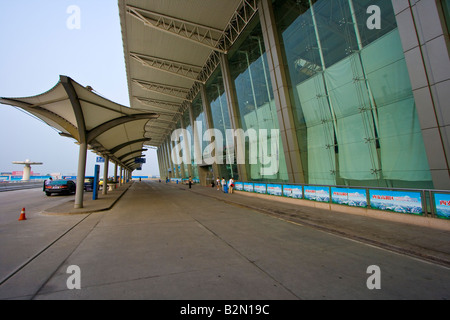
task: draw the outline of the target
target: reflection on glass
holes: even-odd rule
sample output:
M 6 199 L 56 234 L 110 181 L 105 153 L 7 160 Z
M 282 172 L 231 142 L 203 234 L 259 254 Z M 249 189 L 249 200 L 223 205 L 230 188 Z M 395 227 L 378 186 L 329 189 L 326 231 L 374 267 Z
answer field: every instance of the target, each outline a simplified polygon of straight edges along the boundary
M 381 10 L 381 29 L 369 30 L 366 25 L 368 17 L 367 8 L 374 3 L 370 0 L 318 0 L 300 0 L 296 1 L 276 0 L 273 4 L 276 23 L 280 37 L 292 94 L 295 121 L 306 183 L 315 184 L 367 185 L 397 187 L 432 187 L 431 177 L 403 52 L 395 20 L 391 0 L 380 0 L 375 3 Z
M 278 143 L 278 148 L 272 148 L 272 142 L 271 129 L 279 129 L 279 125 L 276 110 L 268 67 L 264 44 L 260 25 L 259 23 L 254 26 L 248 26 L 248 30 L 246 35 L 242 36 L 242 42 L 233 51 L 229 56 L 229 63 L 231 75 L 234 82 L 238 104 L 242 127 L 243 131 L 255 130 L 256 136 L 252 137 L 250 136 L 245 145 L 246 155 L 246 165 L 248 178 L 253 181 L 287 181 L 288 179 L 283 147 L 280 140 Z M 250 145 L 258 145 L 258 156 L 262 156 L 257 163 L 251 163 L 249 157 Z M 278 159 L 276 174 L 264 174 L 264 170 L 268 164 L 272 165 L 271 159 Z M 259 133 L 264 129 L 268 130 L 268 138 L 266 144 L 259 138 Z
M 210 78 L 210 79 L 206 85 L 207 98 L 211 108 L 212 121 L 213 121 L 212 127 L 219 130 L 222 135 L 223 158 L 217 161 L 219 164 L 219 176 L 228 179 L 232 177 L 237 181 L 239 178 L 236 164 L 227 163 L 225 156 L 229 148 L 233 148 L 233 145 L 227 145 L 226 138 L 226 129 L 232 129 L 229 114 L 223 80 L 220 68 L 217 68 L 214 74 Z

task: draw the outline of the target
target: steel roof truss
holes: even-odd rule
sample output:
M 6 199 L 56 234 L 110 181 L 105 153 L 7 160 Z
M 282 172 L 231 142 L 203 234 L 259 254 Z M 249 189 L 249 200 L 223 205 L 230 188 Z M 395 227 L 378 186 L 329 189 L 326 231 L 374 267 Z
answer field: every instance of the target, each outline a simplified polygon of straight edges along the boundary
M 141 103 L 152 108 L 160 110 L 170 114 L 176 114 L 180 112 L 179 110 L 180 106 L 179 104 L 171 103 L 166 101 L 146 98 L 134 96 L 134 98 L 140 102 Z M 169 109 L 165 108 L 167 107 L 173 107 L 177 109 L 178 110 Z
M 139 62 L 144 66 L 158 70 L 180 77 L 190 80 L 203 82 L 197 79 L 198 76 L 202 69 L 202 67 L 192 65 L 160 58 L 153 57 L 137 53 L 130 53 L 130 56 L 134 59 Z
M 174 98 L 182 100 L 186 100 L 186 97 L 189 92 L 189 90 L 188 89 L 179 87 L 166 85 L 153 82 L 145 81 L 143 80 L 133 79 L 131 80 L 145 90 L 158 93 L 164 95 Z
M 220 46 L 220 41 L 223 35 L 223 31 L 218 29 L 188 21 L 172 17 L 140 8 L 129 5 L 127 5 L 127 11 L 130 15 L 144 23 L 145 25 L 156 29 L 190 41 L 216 51 L 223 53 L 226 52 Z

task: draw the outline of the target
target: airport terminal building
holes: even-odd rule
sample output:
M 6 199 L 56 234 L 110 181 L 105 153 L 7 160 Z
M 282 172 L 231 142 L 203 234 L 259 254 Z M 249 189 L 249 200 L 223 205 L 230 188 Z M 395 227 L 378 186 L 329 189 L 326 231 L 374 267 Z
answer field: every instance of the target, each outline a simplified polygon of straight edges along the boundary
M 205 185 L 214 177 L 223 177 L 243 181 L 398 188 L 449 189 L 450 115 L 450 71 L 449 52 L 450 0 L 405 1 L 401 0 L 222 0 L 162 1 L 121 0 L 119 4 L 131 106 L 160 113 L 160 118 L 149 121 L 146 127 L 151 145 L 157 147 L 161 177 L 185 179 L 190 176 Z

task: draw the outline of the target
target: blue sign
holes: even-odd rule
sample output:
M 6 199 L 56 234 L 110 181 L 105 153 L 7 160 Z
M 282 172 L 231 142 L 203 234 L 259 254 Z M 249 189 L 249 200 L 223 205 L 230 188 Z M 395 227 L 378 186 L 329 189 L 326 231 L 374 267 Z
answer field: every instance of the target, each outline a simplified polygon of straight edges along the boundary
M 98 193 L 99 179 L 100 165 L 95 165 L 94 170 L 94 174 L 93 191 L 93 195 L 92 199 L 95 200 L 99 199 L 98 198 Z M 106 187 L 106 185 L 102 186 L 105 187 Z
M 244 187 L 243 186 L 243 182 L 235 182 L 234 185 L 235 183 L 235 187 L 234 189 L 239 191 L 243 191 Z
M 281 196 L 282 194 L 282 185 L 280 184 L 267 184 L 267 193 L 271 195 Z
M 283 195 L 286 197 L 301 199 L 302 197 L 302 186 L 290 185 L 283 185 Z
M 138 163 L 142 163 L 142 164 L 146 163 L 146 159 L 144 158 L 135 158 L 135 161 L 133 162 Z M 174 169 L 175 171 L 175 168 Z
M 254 190 L 253 187 L 253 183 L 248 183 L 244 182 L 244 191 L 251 192 L 255 191 Z
M 373 209 L 393 211 L 395 212 L 404 213 L 418 214 L 419 215 L 423 213 L 421 196 L 421 192 L 395 191 L 373 190 L 369 190 L 370 196 L 370 204 Z
M 344 188 L 338 187 L 332 187 L 332 202 L 336 204 L 347 205 L 352 206 L 363 207 L 367 207 L 367 202 L 366 191 L 363 189 Z
M 254 192 L 264 194 L 266 194 L 266 184 L 260 183 L 254 183 Z
M 304 189 L 305 195 L 305 199 L 310 200 L 314 200 L 320 202 L 329 202 L 330 198 L 329 192 L 329 188 L 328 187 L 314 186 L 305 186 L 305 191 Z
M 103 157 L 97 156 L 96 161 L 98 163 L 104 163 L 105 161 L 105 159 Z
M 450 219 L 450 194 L 443 194 L 435 193 L 434 196 L 435 205 L 436 211 L 437 218 Z

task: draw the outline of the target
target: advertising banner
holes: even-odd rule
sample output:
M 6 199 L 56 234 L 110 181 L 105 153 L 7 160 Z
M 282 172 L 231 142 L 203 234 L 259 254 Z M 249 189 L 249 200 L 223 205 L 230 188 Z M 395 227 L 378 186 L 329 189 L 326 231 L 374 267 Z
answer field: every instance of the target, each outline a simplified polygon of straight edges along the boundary
M 267 194 L 279 196 L 283 195 L 282 194 L 282 185 L 280 184 L 267 184 Z
M 244 190 L 243 182 L 236 182 L 234 183 L 235 185 L 234 189 L 240 191 Z
M 435 204 L 436 214 L 438 218 L 446 219 L 450 219 L 450 194 L 444 194 L 434 193 L 434 200 Z
M 283 196 L 293 198 L 301 199 L 303 195 L 302 188 L 302 186 L 290 185 L 283 185 Z
M 367 202 L 366 191 L 363 189 L 344 188 L 338 187 L 332 187 L 332 203 L 346 205 L 367 208 Z
M 258 183 L 254 183 L 254 192 L 264 194 L 266 194 L 266 184 Z
M 370 199 L 370 204 L 373 209 L 393 211 L 395 212 L 415 214 L 419 215 L 423 213 L 421 194 L 420 192 L 398 191 L 370 190 L 369 189 Z
M 253 183 L 244 183 L 244 191 L 251 192 L 255 191 L 254 190 L 253 187 Z
M 312 200 L 320 202 L 329 202 L 330 198 L 329 189 L 328 187 L 314 186 L 305 186 L 305 194 L 304 198 L 308 200 Z

